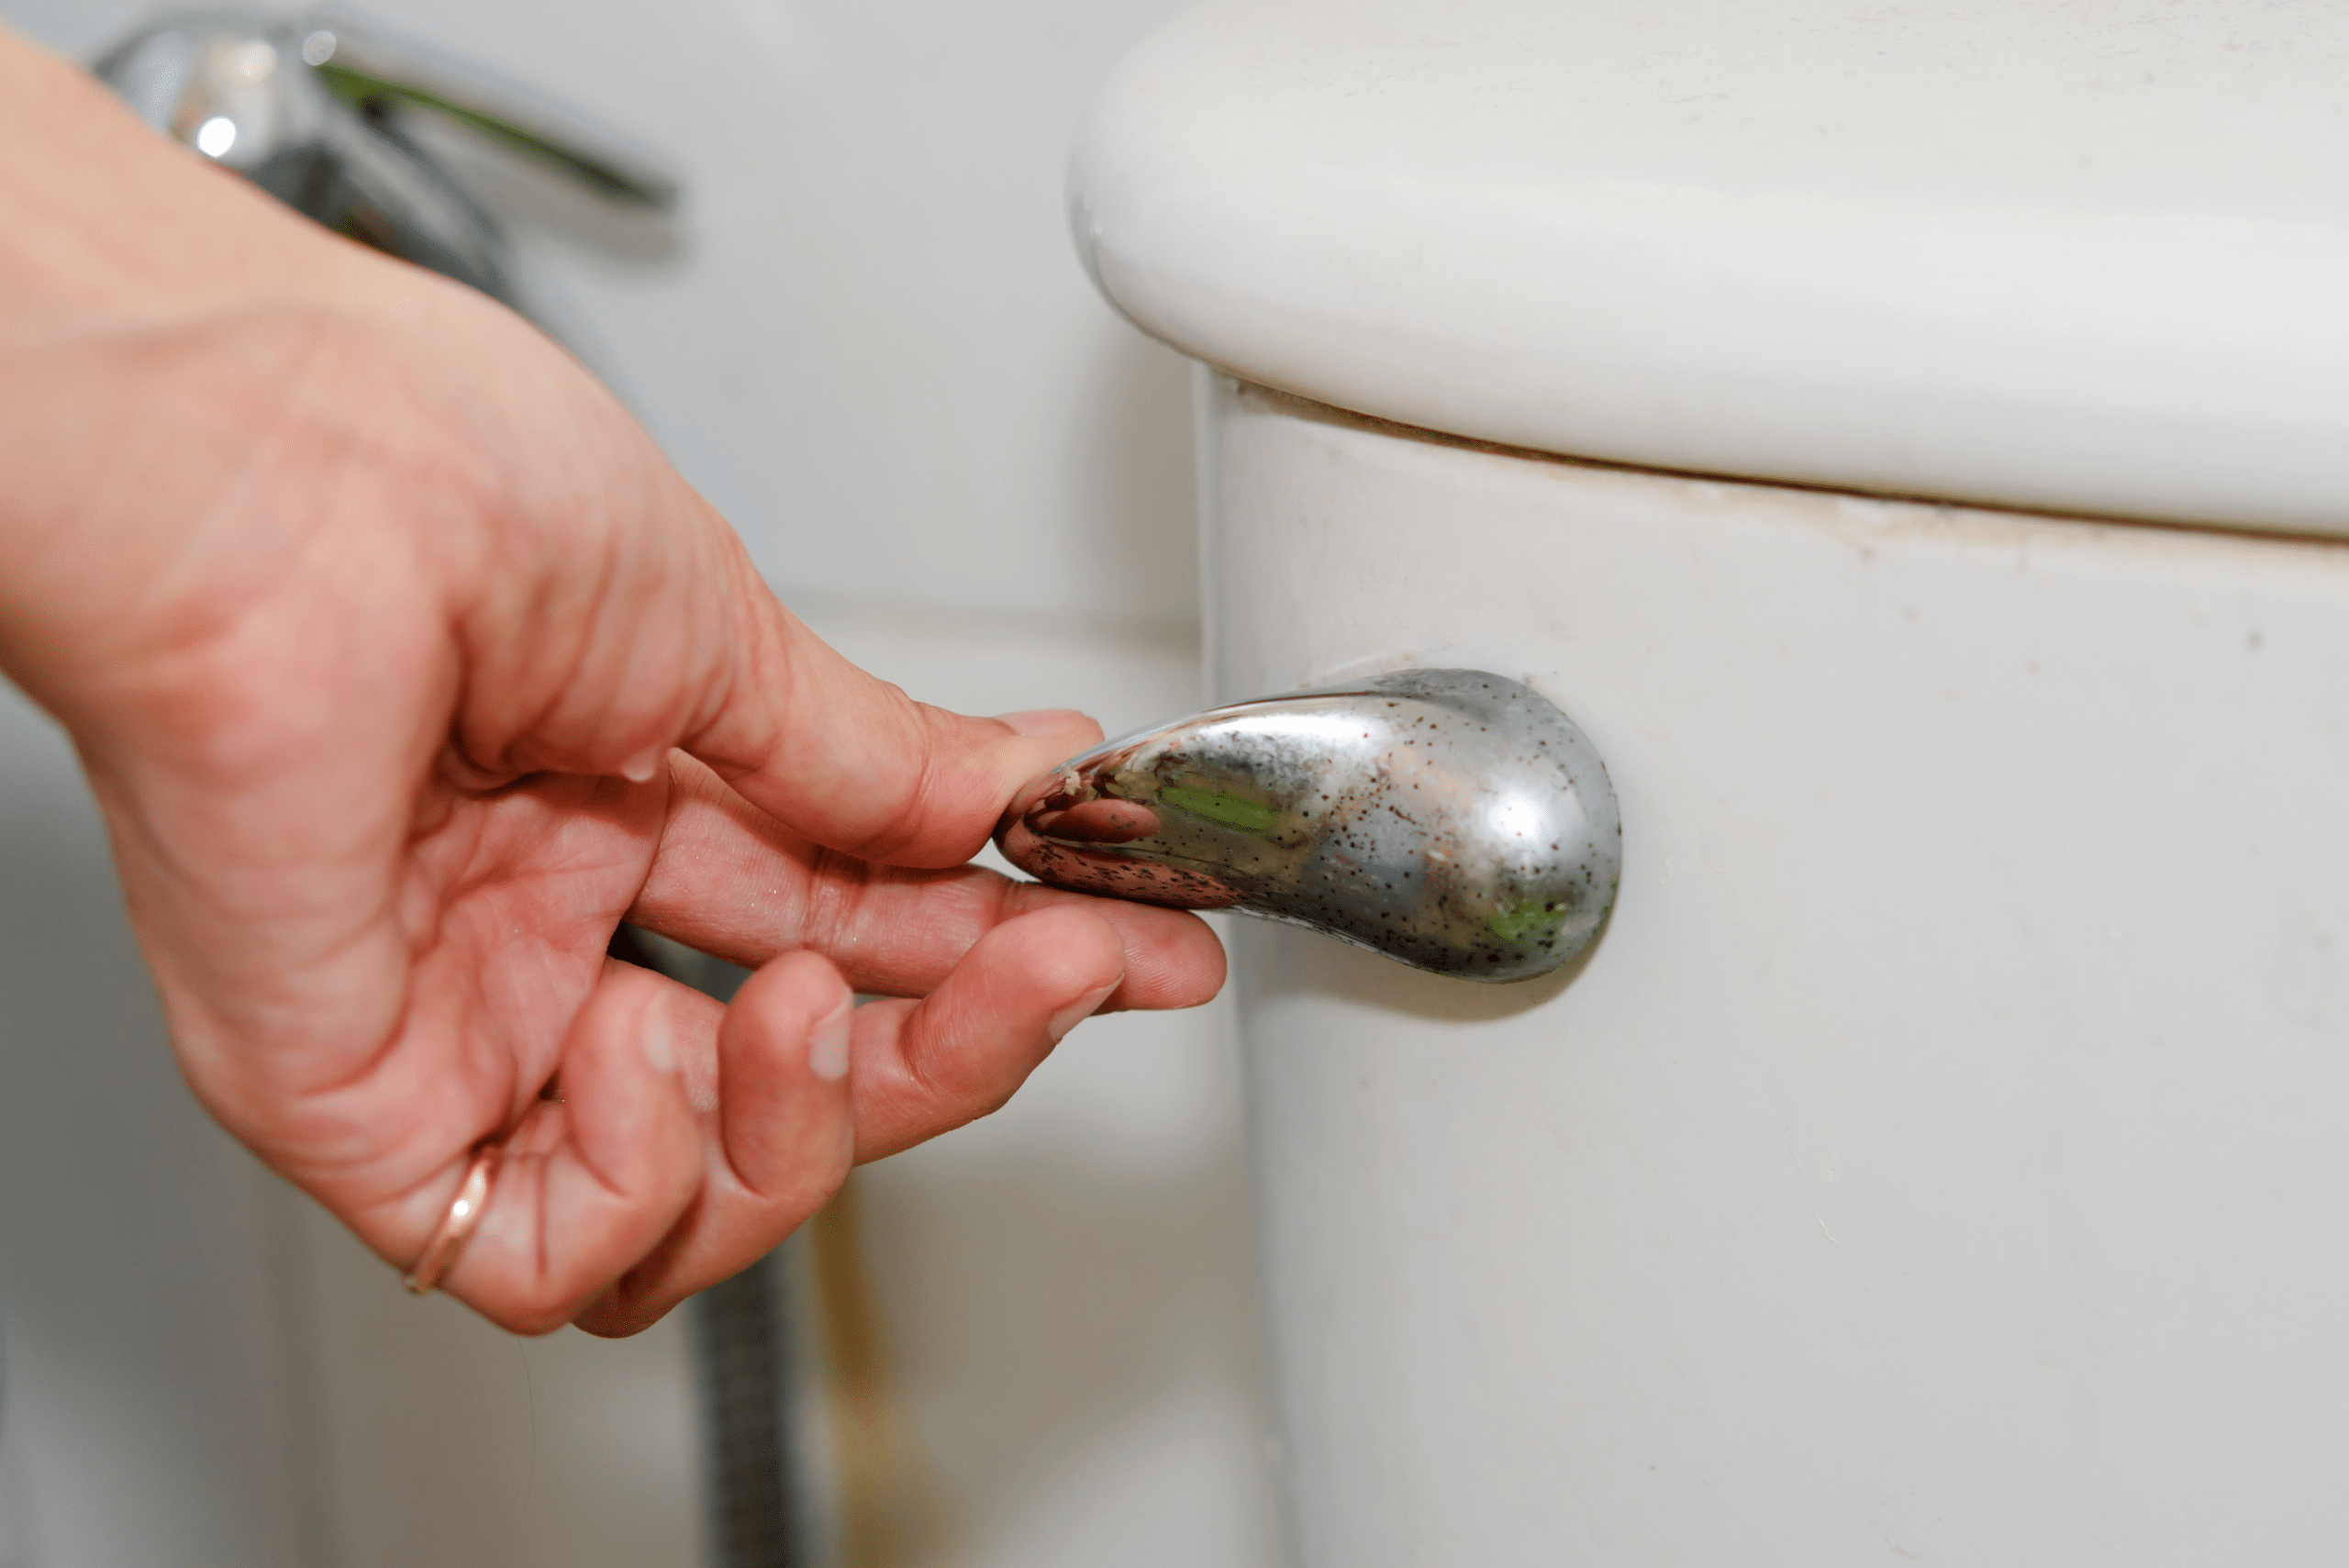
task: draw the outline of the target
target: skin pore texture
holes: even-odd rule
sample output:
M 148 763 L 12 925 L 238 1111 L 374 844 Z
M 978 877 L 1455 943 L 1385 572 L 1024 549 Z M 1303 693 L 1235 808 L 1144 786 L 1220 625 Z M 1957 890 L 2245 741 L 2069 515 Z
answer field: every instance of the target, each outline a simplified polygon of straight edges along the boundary
M 898 1151 L 996 1108 L 1077 1021 L 1096 1009 L 1197 1006 L 1221 984 L 1221 950 L 1194 917 L 1017 884 L 966 864 L 1019 784 L 1099 737 L 1074 712 L 971 718 L 918 704 L 840 659 L 777 603 L 734 534 L 599 384 L 528 325 L 485 298 L 330 236 L 137 122 L 89 77 L 0 30 L 0 669 L 65 727 L 88 773 L 183 1072 L 209 1112 L 398 1268 L 415 1261 L 484 1140 L 507 1140 L 485 1214 L 442 1286 L 507 1328 L 629 1333 L 764 1253 L 827 1199 L 852 1163 Z M 605 953 L 622 917 L 756 970 L 730 1007 Z M 896 998 L 840 1013 L 854 990 Z

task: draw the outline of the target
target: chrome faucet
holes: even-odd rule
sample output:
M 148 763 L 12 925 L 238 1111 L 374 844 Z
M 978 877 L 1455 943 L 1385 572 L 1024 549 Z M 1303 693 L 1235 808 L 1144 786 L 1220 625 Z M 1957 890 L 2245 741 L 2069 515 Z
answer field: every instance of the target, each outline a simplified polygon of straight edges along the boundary
M 510 243 L 501 224 L 409 133 L 410 116 L 430 114 L 549 167 L 617 204 L 666 210 L 679 196 L 679 182 L 659 159 L 528 91 L 416 47 L 327 17 L 289 18 L 223 11 L 171 17 L 142 28 L 106 51 L 93 69 L 146 121 L 336 231 L 474 287 L 544 324 L 517 274 Z

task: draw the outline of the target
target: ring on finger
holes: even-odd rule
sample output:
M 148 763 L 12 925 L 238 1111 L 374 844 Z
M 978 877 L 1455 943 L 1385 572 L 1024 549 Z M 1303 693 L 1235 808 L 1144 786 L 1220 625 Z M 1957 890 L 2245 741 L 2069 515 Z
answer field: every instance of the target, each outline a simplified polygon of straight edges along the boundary
M 455 1196 L 413 1267 L 403 1277 L 402 1283 L 410 1293 L 420 1296 L 436 1289 L 454 1263 L 464 1242 L 478 1225 L 485 1207 L 501 1152 L 501 1146 L 493 1142 L 476 1149 Z

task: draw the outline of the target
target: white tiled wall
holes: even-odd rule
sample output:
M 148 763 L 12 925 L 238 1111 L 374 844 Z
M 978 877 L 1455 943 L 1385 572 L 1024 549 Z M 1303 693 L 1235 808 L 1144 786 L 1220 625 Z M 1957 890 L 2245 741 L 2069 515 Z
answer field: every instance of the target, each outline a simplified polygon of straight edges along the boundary
M 558 190 L 479 164 L 561 306 L 686 472 L 738 523 L 771 579 L 825 636 L 918 695 L 982 712 L 1074 702 L 1117 728 L 1171 715 L 1197 698 L 1186 371 L 1097 303 L 1071 257 L 1059 206 L 1062 157 L 1088 89 L 1173 0 L 421 0 L 360 14 L 574 102 L 676 156 L 692 191 L 674 227 L 615 217 Z M 440 1301 L 423 1304 L 204 1121 L 172 1073 L 68 749 L 42 717 L 0 692 L 0 1567 L 691 1564 L 700 1552 L 685 1333 L 674 1323 L 618 1346 L 571 1334 L 519 1344 Z M 1184 1016 L 1102 1019 L 1079 1030 L 1009 1108 L 968 1131 L 864 1173 L 862 1214 L 895 1397 L 939 1523 L 930 1568 L 1270 1562 L 1260 1399 L 1229 1031 L 1220 1006 Z M 110 0 L 0 0 L 0 17 L 69 52 L 88 54 L 139 14 Z

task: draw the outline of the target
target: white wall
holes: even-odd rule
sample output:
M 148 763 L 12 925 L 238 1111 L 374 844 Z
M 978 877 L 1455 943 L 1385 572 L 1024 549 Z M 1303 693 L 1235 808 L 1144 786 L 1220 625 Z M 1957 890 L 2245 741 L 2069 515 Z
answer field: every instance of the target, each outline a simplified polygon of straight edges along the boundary
M 361 14 L 581 105 L 678 158 L 692 193 L 674 227 L 615 217 L 558 190 L 471 159 L 588 343 L 692 479 L 729 512 L 786 599 L 854 656 L 919 695 L 984 712 L 1074 701 L 1116 728 L 1168 716 L 1197 696 L 1186 380 L 1181 361 L 1135 335 L 1093 297 L 1072 257 L 1060 212 L 1061 160 L 1087 91 L 1172 0 L 847 3 L 843 0 L 428 0 Z M 102 840 L 55 731 L 11 694 L 0 699 L 0 1326 L 9 1360 L 0 1438 L 0 1568 L 106 1568 L 117 1564 L 687 1563 L 699 1552 L 685 1334 L 673 1325 L 617 1347 L 569 1334 L 522 1346 L 447 1306 L 407 1302 L 388 1273 L 298 1204 L 196 1113 L 172 1073 L 112 890 Z M 1086 1025 L 1010 1108 L 966 1133 L 866 1173 L 863 1215 L 893 1383 L 940 1526 L 932 1564 L 1258 1563 L 1272 1556 L 1228 1020 L 1220 1009 Z M 0 17 L 67 51 L 87 55 L 138 14 L 109 0 L 0 0 Z

